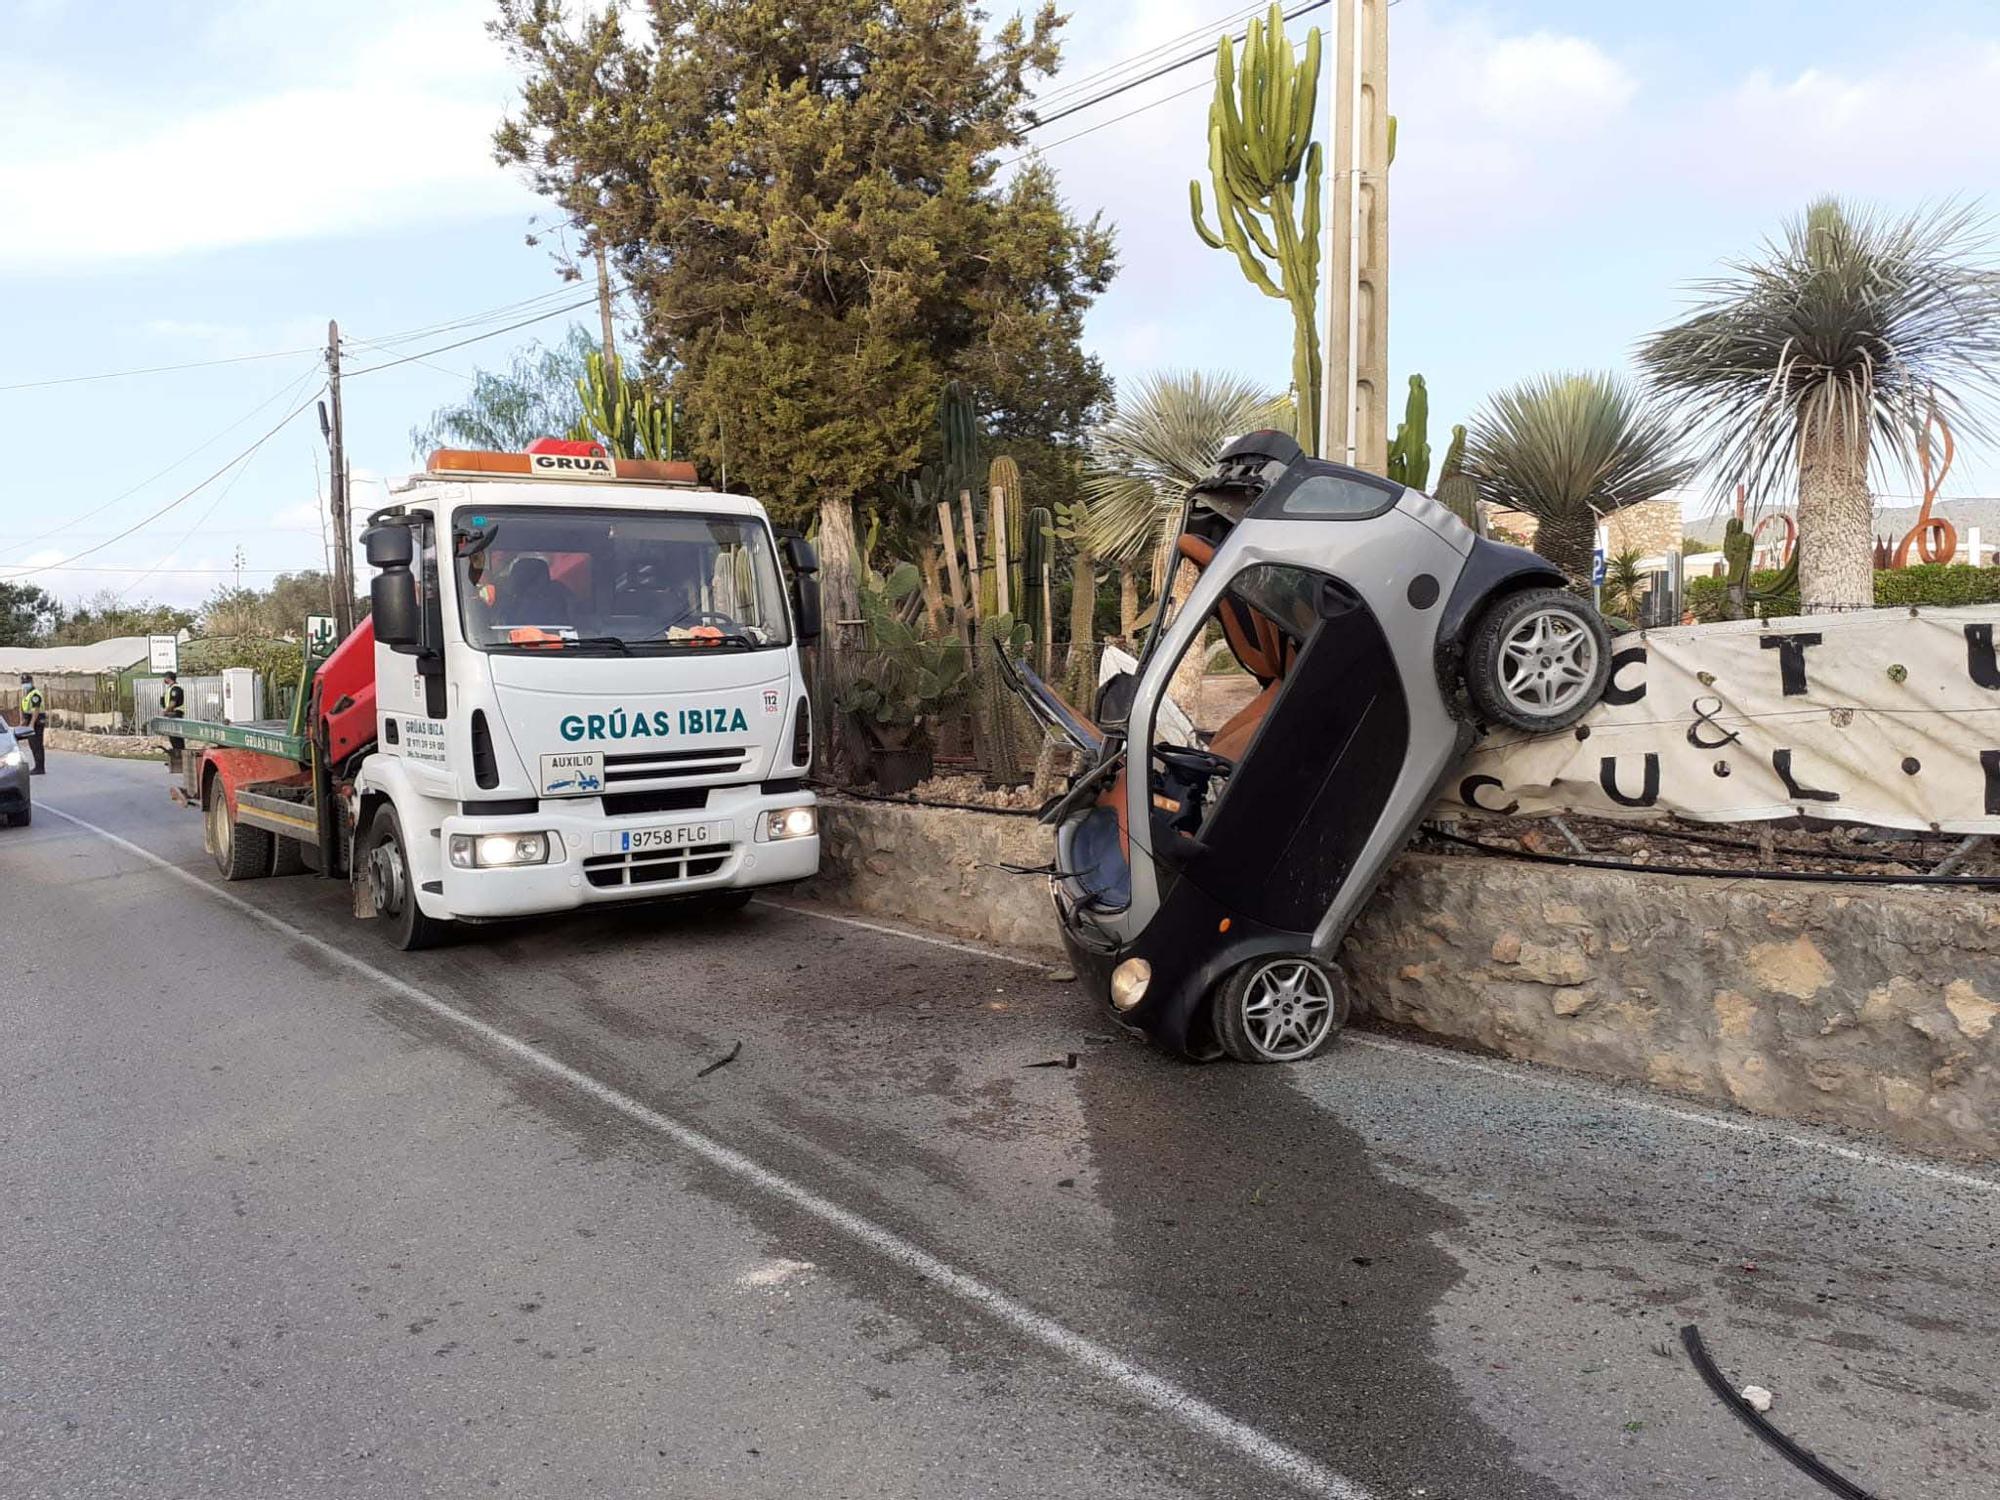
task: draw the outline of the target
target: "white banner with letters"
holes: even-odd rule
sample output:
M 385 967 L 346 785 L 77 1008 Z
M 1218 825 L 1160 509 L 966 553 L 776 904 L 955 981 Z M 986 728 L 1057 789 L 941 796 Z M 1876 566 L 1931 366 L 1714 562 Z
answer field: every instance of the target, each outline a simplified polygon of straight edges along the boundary
M 2000 606 L 1950 609 L 1892 610 L 1670 628 L 1613 637 L 1614 670 L 1604 700 L 1574 729 L 1541 738 L 1496 732 L 1476 744 L 1439 812 L 1464 806 L 1495 814 L 1585 813 L 1622 819 L 1674 814 L 1699 821 L 1750 821 L 1805 814 L 1905 829 L 2000 833 L 2000 664 L 1995 645 Z

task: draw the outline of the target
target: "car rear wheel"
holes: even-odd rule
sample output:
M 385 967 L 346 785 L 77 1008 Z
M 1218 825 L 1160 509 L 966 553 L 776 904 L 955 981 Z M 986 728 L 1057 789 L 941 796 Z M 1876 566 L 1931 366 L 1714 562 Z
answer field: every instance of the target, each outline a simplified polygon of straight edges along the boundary
M 268 831 L 241 824 L 231 816 L 223 785 L 213 784 L 210 788 L 205 817 L 208 847 L 223 878 L 230 882 L 264 877 L 270 871 L 272 857 L 271 836 Z
M 1352 1006 L 1346 979 L 1338 968 L 1310 955 L 1284 955 L 1253 960 L 1239 967 L 1224 983 L 1214 1004 L 1214 1029 L 1224 1051 L 1238 1061 L 1260 1063 L 1300 1061 L 1315 1055 L 1346 1024 Z
M 1570 727 L 1600 700 L 1610 674 L 1610 636 L 1598 612 L 1585 600 L 1559 589 L 1539 588 L 1508 595 L 1489 606 L 1472 631 L 1466 659 L 1466 688 L 1476 710 L 1484 720 L 1528 733 L 1549 733 Z
M 384 805 L 370 822 L 364 857 L 364 871 L 371 902 L 393 945 L 406 952 L 435 946 L 449 934 L 451 923 L 426 916 L 419 906 L 399 822 L 393 809 Z

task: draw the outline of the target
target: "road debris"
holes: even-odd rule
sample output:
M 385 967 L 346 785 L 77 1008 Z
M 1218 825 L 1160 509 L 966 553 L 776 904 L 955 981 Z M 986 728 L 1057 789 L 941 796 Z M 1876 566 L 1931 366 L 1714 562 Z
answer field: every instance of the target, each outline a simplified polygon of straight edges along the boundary
M 742 1042 L 738 1039 L 727 1054 L 703 1067 L 696 1074 L 697 1079 L 703 1078 L 717 1071 L 735 1060 L 742 1050 Z
M 1062 1058 L 1033 1062 L 1023 1065 L 1028 1068 L 1061 1068 L 1074 1069 L 1078 1066 L 1079 1054 L 1075 1052 L 1069 1052 Z
M 1753 1384 L 1744 1386 L 1739 1393 L 1743 1400 L 1760 1413 L 1769 1412 L 1773 1403 L 1773 1395 L 1767 1388 Z
M 1758 1436 L 1789 1462 L 1843 1500 L 1876 1500 L 1876 1496 L 1827 1466 L 1821 1459 L 1771 1424 L 1764 1414 L 1772 1397 L 1763 1387 L 1747 1386 L 1740 1393 L 1731 1386 L 1709 1355 L 1696 1325 L 1690 1324 L 1681 1328 L 1681 1340 L 1695 1368 L 1714 1394 Z M 1752 1391 L 1764 1397 L 1765 1406 L 1756 1405 Z

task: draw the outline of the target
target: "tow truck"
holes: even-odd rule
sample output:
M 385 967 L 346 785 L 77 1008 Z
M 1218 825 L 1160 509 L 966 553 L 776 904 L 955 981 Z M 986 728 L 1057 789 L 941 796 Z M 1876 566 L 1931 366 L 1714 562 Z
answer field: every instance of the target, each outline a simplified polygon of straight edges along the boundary
M 250 724 L 156 717 L 148 730 L 169 740 L 175 799 L 203 812 L 205 845 L 227 881 L 309 872 L 349 881 L 356 916 L 378 919 L 397 948 L 429 947 L 458 926 L 643 899 L 700 898 L 719 909 L 745 905 L 757 889 L 810 878 L 819 866 L 817 803 L 809 784 L 814 726 L 798 649 L 821 631 L 817 555 L 803 536 L 779 536 L 755 499 L 702 489 L 691 463 L 617 459 L 595 443 L 541 438 L 519 454 L 440 449 L 371 516 L 361 544 L 373 573 L 369 615 L 321 661 L 308 653 L 291 719 Z

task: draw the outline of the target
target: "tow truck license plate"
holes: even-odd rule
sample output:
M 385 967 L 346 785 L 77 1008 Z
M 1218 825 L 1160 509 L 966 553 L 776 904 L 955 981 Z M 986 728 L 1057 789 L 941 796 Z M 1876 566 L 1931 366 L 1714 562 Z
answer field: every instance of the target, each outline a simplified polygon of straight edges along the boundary
M 598 833 L 593 836 L 593 851 L 599 854 L 636 853 L 698 847 L 728 841 L 731 825 L 726 822 L 707 822 Z

